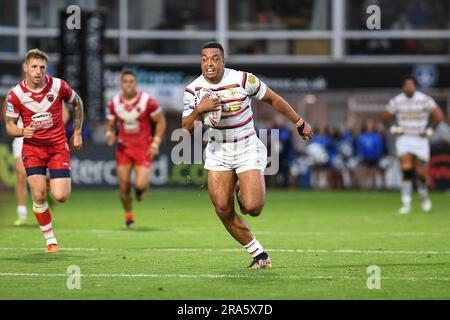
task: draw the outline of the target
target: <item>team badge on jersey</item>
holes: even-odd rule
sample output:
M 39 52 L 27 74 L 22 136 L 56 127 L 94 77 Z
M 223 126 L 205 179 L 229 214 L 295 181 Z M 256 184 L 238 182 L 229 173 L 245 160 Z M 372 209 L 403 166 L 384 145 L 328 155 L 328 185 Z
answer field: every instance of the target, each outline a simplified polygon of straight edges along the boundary
M 55 98 L 53 94 L 49 93 L 47 96 L 47 100 L 50 102 L 53 102 Z
M 133 110 L 134 106 L 132 105 L 125 104 L 125 109 L 127 112 L 131 112 Z
M 248 77 L 248 81 L 252 84 L 255 84 L 256 80 L 256 77 L 254 75 L 250 74 Z
M 234 98 L 236 96 L 237 92 L 237 91 L 233 89 L 229 89 L 228 92 L 229 95 Z

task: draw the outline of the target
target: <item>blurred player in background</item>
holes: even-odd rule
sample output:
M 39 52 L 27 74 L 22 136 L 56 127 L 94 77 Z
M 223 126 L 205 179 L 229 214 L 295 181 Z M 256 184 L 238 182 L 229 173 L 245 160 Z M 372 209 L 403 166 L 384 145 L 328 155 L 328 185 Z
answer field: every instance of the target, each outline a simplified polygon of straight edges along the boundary
M 390 100 L 383 114 L 383 119 L 386 125 L 390 126 L 389 131 L 397 137 L 395 143 L 397 155 L 400 159 L 400 163 L 403 179 L 401 186 L 401 196 L 402 206 L 399 210 L 399 214 L 406 214 L 410 212 L 411 208 L 413 185 L 413 179 L 416 178 L 417 190 L 420 196 L 421 202 L 421 207 L 424 212 L 429 212 L 432 208 L 432 204 L 428 194 L 427 179 L 427 163 L 430 157 L 430 149 L 429 138 L 433 132 L 433 128 L 436 128 L 443 120 L 443 113 L 432 97 L 416 90 L 417 82 L 415 78 L 411 76 L 406 76 L 403 81 L 403 92 Z M 431 127 L 428 127 L 431 118 Z
M 14 224 L 14 225 L 19 226 L 26 225 L 28 221 L 28 212 L 26 204 L 27 194 L 27 188 L 26 173 L 25 168 L 23 164 L 22 157 L 23 137 L 18 137 L 13 139 L 12 146 L 13 155 L 15 159 L 16 179 L 16 184 L 15 189 L 17 205 L 17 211 L 18 217 Z M 63 105 L 63 121 L 65 125 L 69 118 L 69 113 L 66 107 Z M 20 117 L 17 124 L 19 128 L 23 128 L 23 123 Z M 6 109 L 7 99 L 4 104 L 5 104 L 4 108 Z M 48 202 L 52 198 L 48 197 Z
M 55 200 L 59 202 L 66 202 L 71 190 L 69 146 L 65 134 L 63 119 L 63 101 L 68 102 L 72 105 L 74 112 L 74 133 L 70 142 L 72 149 L 77 150 L 82 147 L 81 131 L 83 119 L 83 104 L 81 99 L 64 80 L 48 76 L 46 72 L 48 57 L 44 52 L 38 49 L 32 49 L 26 55 L 23 67 L 25 79 L 12 89 L 8 97 L 6 112 L 6 123 L 7 133 L 14 138 L 23 137 L 22 158 L 33 200 L 33 210 L 47 243 L 46 253 L 51 253 L 60 251 L 52 227 L 51 215 L 47 200 L 47 168 L 50 175 L 50 189 Z M 23 122 L 23 128 L 19 128 L 18 123 L 20 117 Z
M 206 156 L 205 167 L 208 171 L 208 191 L 215 208 L 216 213 L 228 231 L 248 252 L 254 260 L 248 267 L 254 269 L 268 268 L 272 266 L 270 258 L 261 245 L 251 232 L 246 222 L 235 212 L 233 193 L 238 182 L 236 194 L 241 213 L 257 217 L 264 207 L 265 193 L 264 171 L 267 161 L 267 151 L 264 144 L 257 138 L 253 123 L 250 98 L 254 97 L 270 104 L 278 111 L 286 116 L 297 128 L 300 135 L 305 139 L 309 139 L 313 136 L 310 125 L 303 120 L 284 99 L 274 92 L 255 76 L 250 73 L 225 68 L 224 50 L 220 43 L 210 42 L 203 46 L 201 53 L 201 66 L 202 74 L 186 87 L 183 100 L 184 106 L 182 128 L 192 132 L 196 121 L 202 121 L 204 113 L 222 108 L 222 116 L 217 126 L 209 129 L 212 136 L 221 137 L 220 139 L 210 140 L 205 150 Z M 209 88 L 220 98 L 210 99 L 205 95 L 199 102 L 196 95 L 200 88 Z
M 116 150 L 117 172 L 119 180 L 119 194 L 125 213 L 125 228 L 133 228 L 135 219 L 132 210 L 131 185 L 132 187 L 131 174 L 134 169 L 136 179 L 134 185 L 136 201 L 142 201 L 144 193 L 149 186 L 152 159 L 159 154 L 159 147 L 166 128 L 166 121 L 161 109 L 153 98 L 141 91 L 137 91 L 137 84 L 135 72 L 127 70 L 122 72 L 120 86 L 122 92 L 114 97 L 109 103 L 107 109 L 107 125 L 106 134 L 107 144 L 112 146 L 116 139 L 116 124 L 119 124 Z M 153 136 L 152 132 L 152 122 L 156 123 Z

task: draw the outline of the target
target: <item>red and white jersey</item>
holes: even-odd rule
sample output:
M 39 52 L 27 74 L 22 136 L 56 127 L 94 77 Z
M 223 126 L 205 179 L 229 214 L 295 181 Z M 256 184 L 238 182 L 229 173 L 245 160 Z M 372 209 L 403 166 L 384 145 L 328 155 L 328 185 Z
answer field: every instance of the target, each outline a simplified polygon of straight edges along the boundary
M 149 145 L 152 137 L 152 123 L 150 117 L 162 112 L 155 99 L 154 99 L 144 92 L 138 92 L 136 97 L 131 101 L 126 102 L 121 94 L 116 95 L 109 103 L 107 109 L 107 119 L 112 120 L 113 119 L 119 122 L 119 126 L 118 143 L 120 144 L 136 146 Z
M 25 143 L 36 145 L 52 145 L 62 143 L 67 141 L 65 133 L 65 129 L 62 115 L 63 101 L 70 103 L 74 100 L 76 93 L 64 80 L 46 75 L 46 81 L 44 87 L 38 91 L 32 91 L 26 87 L 25 79 L 22 81 L 11 90 L 8 97 L 6 116 L 14 118 L 21 118 L 23 122 L 25 128 L 31 124 L 36 128 L 31 139 L 25 139 Z
M 253 121 L 253 114 L 251 108 L 251 97 L 261 100 L 266 92 L 267 86 L 254 75 L 243 71 L 238 71 L 233 69 L 225 68 L 223 76 L 221 80 L 218 84 L 211 84 L 201 75 L 186 87 L 183 100 L 184 106 L 183 113 L 183 117 L 189 116 L 198 104 L 197 91 L 202 88 L 207 88 L 213 91 L 220 99 L 222 106 L 222 115 L 218 125 L 213 128 L 209 128 L 211 135 L 218 136 L 216 131 L 220 131 L 224 139 L 238 140 L 244 137 L 255 133 Z
M 410 99 L 403 92 L 392 99 L 391 99 L 385 109 L 396 116 L 397 125 L 402 127 L 406 135 L 419 135 L 425 131 L 429 121 L 429 117 L 432 110 L 437 107 L 435 100 L 429 96 L 416 90 L 414 94 Z

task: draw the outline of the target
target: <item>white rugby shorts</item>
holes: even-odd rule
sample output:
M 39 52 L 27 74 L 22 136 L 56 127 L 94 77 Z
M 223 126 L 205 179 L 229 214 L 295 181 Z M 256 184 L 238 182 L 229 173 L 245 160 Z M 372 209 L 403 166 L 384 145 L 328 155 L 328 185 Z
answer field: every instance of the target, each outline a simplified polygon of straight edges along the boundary
M 401 156 L 407 154 L 412 154 L 416 156 L 421 160 L 427 162 L 430 158 L 430 146 L 428 138 L 417 136 L 403 135 L 396 138 L 396 144 L 395 142 L 396 148 L 397 156 Z
M 213 171 L 234 171 L 238 174 L 250 170 L 255 169 L 259 170 L 263 173 L 267 164 L 267 149 L 260 139 L 255 134 L 241 141 L 233 142 L 224 142 L 210 141 L 206 147 L 205 152 L 205 169 Z

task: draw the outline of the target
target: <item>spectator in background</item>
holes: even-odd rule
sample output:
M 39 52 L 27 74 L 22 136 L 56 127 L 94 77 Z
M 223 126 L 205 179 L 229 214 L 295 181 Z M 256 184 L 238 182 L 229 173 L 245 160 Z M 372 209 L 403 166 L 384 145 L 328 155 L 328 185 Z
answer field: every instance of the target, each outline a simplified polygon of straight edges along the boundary
M 339 149 L 340 169 L 342 177 L 343 187 L 351 189 L 355 187 L 356 176 L 355 169 L 357 163 L 354 156 L 355 152 L 354 153 L 355 147 L 357 134 L 356 127 L 356 120 L 350 116 L 347 121 L 345 130 L 339 142 Z
M 400 13 L 398 16 L 397 20 L 392 24 L 391 29 L 396 30 L 412 30 L 413 28 L 412 24 L 410 22 L 407 14 L 405 13 Z
M 272 136 L 272 129 L 279 129 L 279 137 L 278 141 L 271 141 L 271 143 L 277 143 L 276 149 L 278 153 L 279 157 L 279 170 L 277 175 L 273 176 L 275 179 L 275 185 L 283 187 L 294 186 L 296 181 L 293 181 L 291 173 L 291 165 L 295 162 L 296 158 L 296 151 L 294 147 L 293 137 L 292 133 L 292 129 L 286 125 L 285 117 L 281 115 L 276 115 L 270 128 L 269 134 Z
M 414 48 L 416 47 L 416 42 L 412 39 L 408 39 L 404 40 L 391 40 L 392 47 L 392 51 L 396 53 L 402 53 L 404 54 L 414 52 Z M 392 24 L 391 29 L 396 30 L 412 30 L 413 28 L 408 16 L 406 13 L 400 13 L 396 21 Z
M 343 134 L 342 135 L 341 142 L 345 143 L 353 148 L 355 143 L 356 134 L 356 120 L 351 117 L 347 120 L 346 124 L 346 128 Z
M 412 24 L 416 29 L 420 29 L 426 27 L 426 24 L 428 20 L 427 18 L 427 14 L 426 13 L 427 9 L 426 5 L 424 1 L 416 0 L 412 2 L 412 4 L 409 11 L 410 13 L 410 19 L 409 19 L 412 23 Z
M 328 180 L 329 184 L 332 189 L 341 189 L 343 186 L 341 171 L 337 166 L 337 164 L 339 157 L 339 145 L 341 138 L 341 134 L 338 129 L 334 126 L 329 126 L 328 131 L 330 142 L 329 146 L 327 150 L 329 159 L 329 166 L 330 168 L 328 172 Z
M 332 143 L 329 135 L 327 126 L 324 122 L 320 122 L 318 126 L 314 131 L 318 133 L 313 136 L 310 144 L 307 148 L 307 152 L 309 156 L 313 159 L 313 181 L 312 183 L 314 188 L 319 189 L 328 189 L 330 186 L 329 180 L 330 172 L 330 158 L 328 152 Z
M 361 179 L 359 186 L 364 189 L 368 189 L 376 186 L 376 176 L 380 174 L 379 162 L 385 154 L 385 143 L 381 134 L 377 130 L 375 121 L 370 118 L 365 120 L 360 135 L 357 140 L 356 147 L 357 156 L 360 163 L 359 173 L 358 175 Z

